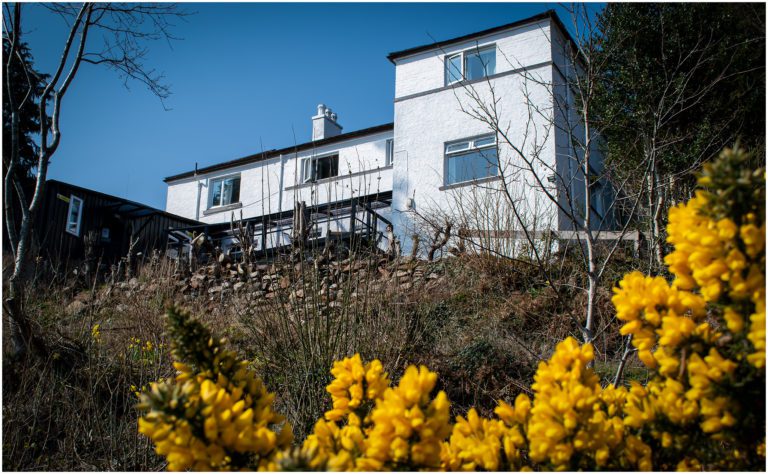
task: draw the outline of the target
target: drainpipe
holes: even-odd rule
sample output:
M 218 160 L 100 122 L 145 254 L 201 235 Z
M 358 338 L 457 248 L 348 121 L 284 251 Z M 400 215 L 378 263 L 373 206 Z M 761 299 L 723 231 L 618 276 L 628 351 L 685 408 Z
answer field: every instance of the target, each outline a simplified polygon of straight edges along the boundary
M 196 209 L 195 220 L 199 222 L 200 216 L 200 208 L 201 194 L 203 183 L 199 179 L 197 182 L 197 188 Z M 197 177 L 198 171 L 198 165 L 196 161 L 195 166 L 195 177 Z
M 279 158 L 280 160 L 280 170 L 279 187 L 279 191 L 278 212 L 280 216 L 282 212 L 283 193 L 284 171 L 284 159 L 282 153 Z

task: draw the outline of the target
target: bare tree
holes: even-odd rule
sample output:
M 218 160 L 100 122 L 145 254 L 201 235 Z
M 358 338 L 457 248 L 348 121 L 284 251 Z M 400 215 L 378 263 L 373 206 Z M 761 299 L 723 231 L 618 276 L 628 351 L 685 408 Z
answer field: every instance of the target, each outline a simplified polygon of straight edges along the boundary
M 584 342 L 591 342 L 595 336 L 595 306 L 599 284 L 610 261 L 628 233 L 641 196 L 626 196 L 626 182 L 617 181 L 600 158 L 600 130 L 591 108 L 604 65 L 595 60 L 597 48 L 595 30 L 589 6 L 581 4 L 571 7 L 575 39 L 550 33 L 555 49 L 563 52 L 563 64 L 553 68 L 551 76 L 543 75 L 499 51 L 512 70 L 518 70 L 527 120 L 520 130 L 513 128 L 509 115 L 502 113 L 504 99 L 488 76 L 481 82 L 460 81 L 453 91 L 460 110 L 465 114 L 485 124 L 497 136 L 498 154 L 498 180 L 474 187 L 501 197 L 503 209 L 514 217 L 515 228 L 488 229 L 500 238 L 522 239 L 527 244 L 533 261 L 559 298 L 561 290 L 552 277 L 545 243 L 552 222 L 561 221 L 560 228 L 554 229 L 562 241 L 577 241 L 588 286 L 584 289 L 587 303 L 583 320 L 577 322 Z M 615 219 L 618 206 L 628 200 L 624 220 Z M 599 242 L 605 239 L 610 241 L 605 252 L 598 252 Z M 622 199 L 602 199 L 601 193 L 609 191 Z M 535 198 L 520 195 L 520 189 L 531 189 Z M 465 214 L 478 215 L 477 210 Z
M 14 269 L 9 281 L 9 288 L 4 306 L 9 318 L 14 355 L 19 356 L 25 354 L 30 345 L 44 352 L 43 340 L 33 333 L 32 322 L 25 316 L 21 303 L 28 264 L 28 255 L 33 224 L 43 200 L 49 163 L 58 148 L 62 137 L 61 122 L 62 102 L 83 63 L 106 66 L 118 72 L 126 84 L 130 80 L 139 81 L 162 101 L 171 93 L 160 74 L 143 63 L 148 51 L 144 44 L 150 41 L 175 39 L 170 33 L 171 21 L 187 14 L 178 10 L 175 4 L 132 4 L 86 3 L 44 5 L 51 13 L 62 17 L 69 27 L 60 58 L 52 75 L 43 82 L 45 86 L 37 104 L 40 118 L 40 143 L 37 161 L 37 174 L 33 194 L 29 199 L 14 172 L 19 160 L 19 113 L 25 102 L 32 97 L 29 93 L 20 103 L 10 102 L 12 149 L 10 163 L 4 178 L 4 197 L 10 247 L 14 257 Z M 22 20 L 22 3 L 4 4 L 3 41 L 9 45 L 5 65 L 6 86 L 10 92 L 14 86 L 10 72 L 15 68 L 21 68 L 26 76 L 36 73 L 27 66 L 19 50 L 23 35 Z M 17 228 L 8 210 L 16 198 L 21 204 L 22 216 Z M 49 121 L 48 107 L 50 103 L 52 107 Z

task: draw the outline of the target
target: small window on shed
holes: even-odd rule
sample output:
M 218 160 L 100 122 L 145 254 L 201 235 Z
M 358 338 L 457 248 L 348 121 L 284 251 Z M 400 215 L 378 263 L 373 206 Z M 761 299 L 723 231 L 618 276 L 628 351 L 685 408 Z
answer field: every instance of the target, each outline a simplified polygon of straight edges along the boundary
M 79 237 L 82 217 L 83 200 L 71 194 L 67 216 L 66 232 Z

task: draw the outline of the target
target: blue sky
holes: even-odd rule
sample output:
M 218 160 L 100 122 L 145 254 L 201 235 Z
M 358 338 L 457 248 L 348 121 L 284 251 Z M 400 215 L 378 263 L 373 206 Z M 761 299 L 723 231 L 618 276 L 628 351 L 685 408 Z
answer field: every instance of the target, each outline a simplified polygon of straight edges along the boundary
M 282 4 L 256 3 L 207 4 L 183 4 L 183 8 L 197 13 L 175 23 L 174 34 L 184 39 L 170 43 L 152 42 L 146 64 L 163 72 L 174 93 L 166 102 L 169 112 L 142 84 L 130 82 L 127 90 L 116 72 L 84 63 L 64 100 L 61 119 L 62 141 L 50 165 L 49 177 L 165 209 L 166 192 L 164 177 L 201 167 L 266 150 L 308 141 L 311 137 L 311 118 L 319 102 L 332 106 L 346 132 L 393 121 L 394 66 L 386 59 L 387 53 L 458 36 L 525 18 L 554 7 L 568 26 L 568 15 L 553 3 L 384 3 Z M 67 30 L 63 20 L 35 4 L 23 5 L 23 31 L 33 53 L 37 70 L 51 73 L 58 58 Z

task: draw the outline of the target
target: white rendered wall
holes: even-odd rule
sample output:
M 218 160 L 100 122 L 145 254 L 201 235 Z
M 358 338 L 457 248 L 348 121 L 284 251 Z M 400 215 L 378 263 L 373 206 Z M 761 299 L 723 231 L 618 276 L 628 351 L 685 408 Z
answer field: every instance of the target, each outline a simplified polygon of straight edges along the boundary
M 300 152 L 287 161 L 285 169 L 285 184 L 283 198 L 283 209 L 292 209 L 295 202 L 305 201 L 310 206 L 383 192 L 392 191 L 392 166 L 386 166 L 386 140 L 393 137 L 393 131 L 386 132 L 350 140 Z M 338 176 L 311 183 L 303 184 L 301 180 L 301 161 L 311 157 L 320 157 L 335 153 L 339 154 Z
M 241 209 L 244 219 L 293 209 L 295 202 L 304 200 L 309 206 L 392 190 L 392 166 L 385 166 L 386 154 L 386 140 L 392 138 L 393 133 L 389 131 L 332 144 L 259 162 L 178 180 L 168 183 L 166 211 L 206 223 L 229 222 L 233 211 L 238 219 Z M 220 212 L 210 206 L 209 188 L 212 180 L 240 173 L 240 199 L 241 207 Z M 339 153 L 339 176 L 306 184 L 301 184 L 301 160 L 313 156 L 320 156 Z M 282 193 L 280 187 L 282 174 Z
M 451 215 L 464 222 L 474 222 L 478 230 L 497 230 L 516 231 L 514 215 L 501 179 L 460 187 L 444 186 L 444 143 L 493 132 L 489 125 L 463 111 L 482 103 L 488 105 L 493 102 L 492 89 L 497 101 L 498 123 L 506 138 L 499 136 L 499 159 L 506 190 L 517 203 L 517 209 L 523 221 L 541 231 L 558 228 L 556 207 L 541 190 L 541 184 L 548 185 L 547 176 L 555 172 L 555 131 L 553 126 L 551 46 L 548 21 L 503 32 L 477 42 L 481 45 L 492 42 L 497 45 L 496 72 L 519 71 L 484 81 L 474 82 L 466 89 L 460 86 L 444 89 L 444 54 L 474 47 L 475 41 L 453 46 L 445 51 L 434 51 L 397 61 L 395 116 L 395 154 L 392 213 L 396 231 L 405 251 L 409 251 L 411 234 L 418 231 L 423 218 L 417 215 L 433 217 L 443 214 Z M 538 180 L 518 153 L 515 146 L 531 161 Z M 413 199 L 414 209 L 407 209 L 408 198 Z M 553 185 L 549 191 L 556 193 Z M 439 90 L 428 93 L 430 88 Z
M 549 19 L 537 23 L 526 25 L 487 36 L 429 51 L 396 60 L 396 72 L 395 99 L 400 98 L 441 88 L 445 86 L 444 58 L 457 52 L 496 43 L 497 48 L 496 67 L 496 74 L 551 61 L 551 50 L 549 36 Z
M 280 158 L 250 164 L 211 173 L 201 174 L 195 177 L 186 178 L 168 183 L 168 192 L 166 211 L 208 223 L 230 222 L 232 211 L 238 219 L 241 209 L 244 218 L 254 217 L 278 211 L 279 203 Z M 240 202 L 242 207 L 226 211 L 209 213 L 211 182 L 216 178 L 240 174 Z

